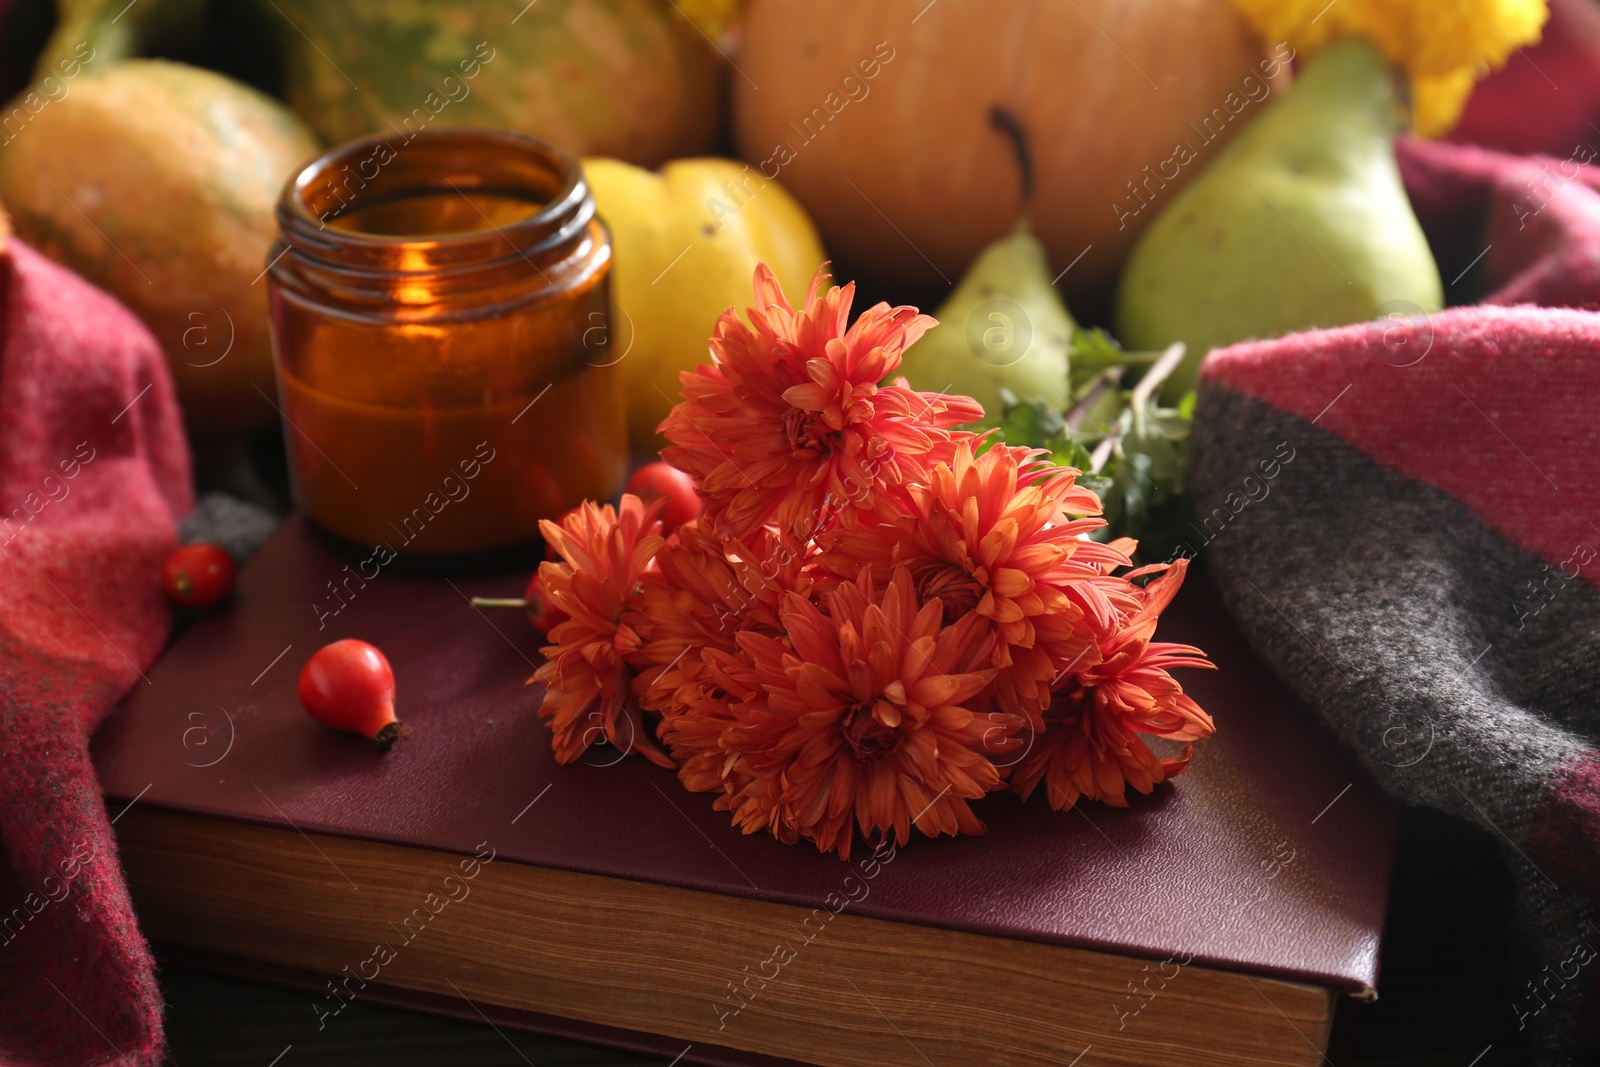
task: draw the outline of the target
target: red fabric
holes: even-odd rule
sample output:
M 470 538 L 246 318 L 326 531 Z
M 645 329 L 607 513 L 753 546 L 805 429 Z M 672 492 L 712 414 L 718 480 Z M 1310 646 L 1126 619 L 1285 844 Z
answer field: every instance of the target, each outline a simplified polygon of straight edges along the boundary
M 0 1063 L 74 1066 L 108 1061 L 154 1065 L 162 1059 L 161 1002 L 151 959 L 130 907 L 109 820 L 86 750 L 94 727 L 160 652 L 170 624 L 156 578 L 162 558 L 176 545 L 175 520 L 192 506 L 188 457 L 173 389 L 161 351 L 141 323 L 109 296 L 13 239 L 0 256 L 0 634 Z
M 1550 15 L 1541 41 L 1531 48 L 1519 49 L 1502 69 L 1485 78 L 1475 89 L 1460 121 L 1449 137 L 1450 141 L 1477 145 L 1517 154 L 1567 154 L 1575 142 L 1589 140 L 1600 146 L 1590 122 L 1600 122 L 1600 4 L 1593 0 L 1550 0 Z
M 1447 297 L 1461 303 L 1460 286 L 1469 265 L 1481 271 L 1487 283 L 1486 303 L 1506 305 L 1533 303 L 1543 306 L 1600 307 L 1600 164 L 1599 132 L 1566 157 L 1510 156 L 1474 147 L 1401 140 L 1396 153 L 1412 203 L 1449 282 Z
M 1586 755 L 1567 768 L 1552 785 L 1529 830 L 1529 842 L 1533 853 L 1550 876 L 1580 889 L 1592 898 L 1600 900 L 1600 865 L 1595 862 L 1600 853 L 1600 760 Z
M 1600 900 L 1600 866 L 1595 862 L 1600 853 L 1600 758 L 1581 756 L 1559 774 L 1532 815 L 1529 828 L 1529 851 L 1543 874 L 1580 890 L 1594 900 Z M 1577 1019 L 1579 1030 L 1591 1044 L 1600 1039 L 1600 1012 Z M 1600 968 L 1588 968 L 1582 983 L 1587 987 L 1591 1003 L 1600 1002 Z M 1587 923 L 1595 938 L 1585 938 L 1581 944 L 1592 951 L 1600 946 L 1600 930 Z M 1582 957 L 1572 957 L 1555 966 L 1556 979 L 1571 977 L 1564 968 Z M 1518 1017 L 1528 1001 L 1519 999 Z
M 1581 311 L 1520 308 L 1456 308 L 1417 322 L 1365 324 L 1237 345 L 1213 354 L 1203 365 L 1201 376 L 1307 419 L 1400 473 L 1458 497 L 1498 533 L 1554 564 L 1570 563 L 1581 545 L 1600 543 L 1600 466 L 1585 443 L 1592 440 L 1600 382 L 1600 315 Z M 1600 566 L 1582 569 L 1586 579 L 1600 586 Z M 1517 472 L 1516 477 L 1484 477 L 1484 471 Z

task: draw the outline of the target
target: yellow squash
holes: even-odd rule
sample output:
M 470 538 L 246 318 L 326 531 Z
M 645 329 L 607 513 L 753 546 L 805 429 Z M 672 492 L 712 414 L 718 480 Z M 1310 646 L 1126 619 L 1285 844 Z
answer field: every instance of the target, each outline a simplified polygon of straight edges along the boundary
M 679 374 L 710 358 L 707 341 L 719 315 L 730 306 L 742 308 L 750 303 L 754 270 L 761 261 L 771 266 L 790 300 L 798 299 L 825 256 L 813 225 L 799 204 L 775 182 L 765 180 L 755 168 L 723 158 L 673 160 L 655 172 L 610 159 L 587 159 L 583 166 L 600 214 L 610 228 L 616 257 L 612 279 L 611 360 L 618 360 L 626 383 L 631 447 L 638 451 L 656 451 L 664 443 L 655 430 L 680 395 Z

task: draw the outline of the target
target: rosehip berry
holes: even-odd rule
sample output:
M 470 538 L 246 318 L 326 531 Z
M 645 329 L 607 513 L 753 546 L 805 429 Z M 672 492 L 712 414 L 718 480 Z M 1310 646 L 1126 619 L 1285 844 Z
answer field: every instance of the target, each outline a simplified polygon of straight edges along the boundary
M 174 603 L 191 608 L 207 608 L 227 597 L 234 587 L 237 567 L 227 552 L 215 544 L 200 542 L 180 547 L 168 556 L 162 568 L 162 582 L 165 593 Z
M 637 496 L 647 504 L 659 499 L 665 500 L 661 515 L 664 531 L 668 533 L 699 516 L 703 507 L 692 476 L 662 461 L 655 461 L 642 467 L 630 478 L 625 491 Z
M 300 673 L 298 684 L 299 700 L 311 716 L 330 728 L 357 734 L 375 741 L 380 749 L 386 750 L 396 741 L 409 735 L 408 729 L 396 720 L 394 712 L 395 682 L 390 664 L 381 652 L 369 643 L 355 639 L 344 639 L 324 646 L 311 656 Z
M 549 600 L 542 587 L 537 571 L 527 585 L 524 596 L 524 605 L 531 622 L 540 633 L 548 636 L 552 629 L 569 618 L 567 614 Z

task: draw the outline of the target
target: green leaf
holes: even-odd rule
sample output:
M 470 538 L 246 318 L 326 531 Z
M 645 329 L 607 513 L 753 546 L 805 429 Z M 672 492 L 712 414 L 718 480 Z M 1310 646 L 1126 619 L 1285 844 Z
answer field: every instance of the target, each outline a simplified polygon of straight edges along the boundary
M 1156 363 L 1162 352 L 1130 352 L 1125 350 L 1103 329 L 1078 329 L 1073 335 L 1070 365 L 1071 380 L 1074 392 L 1082 385 L 1109 371 L 1119 380 L 1134 368 L 1144 368 Z
M 1163 353 L 1125 353 L 1104 330 L 1080 330 L 1073 336 L 1072 408 L 1064 412 L 1043 401 L 1020 403 L 1008 394 L 998 425 L 1000 438 L 1007 444 L 1046 449 L 1053 463 L 1083 471 L 1078 482 L 1100 496 L 1108 526 L 1094 534 L 1101 541 L 1123 536 L 1137 537 L 1159 515 L 1161 527 L 1171 526 L 1172 516 L 1187 508 L 1187 448 L 1195 402 L 1194 393 L 1187 394 L 1176 407 L 1162 406 L 1155 389 L 1126 387 L 1162 358 Z M 1103 458 L 1096 470 L 1095 455 Z
M 1008 390 L 1001 390 L 1004 405 L 998 426 L 1005 443 L 1017 446 L 1055 448 L 1053 443 L 1060 439 L 1064 424 L 1059 411 L 1044 401 L 1019 402 Z

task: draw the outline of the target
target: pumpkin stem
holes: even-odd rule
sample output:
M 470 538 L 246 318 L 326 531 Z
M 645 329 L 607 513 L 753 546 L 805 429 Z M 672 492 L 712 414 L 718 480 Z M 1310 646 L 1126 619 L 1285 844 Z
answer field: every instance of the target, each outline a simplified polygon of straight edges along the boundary
M 1027 135 L 1018 118 L 1004 106 L 996 104 L 991 106 L 989 114 L 991 124 L 1011 140 L 1021 176 L 1023 215 L 1027 215 L 1031 207 L 1034 184 L 1033 163 Z

